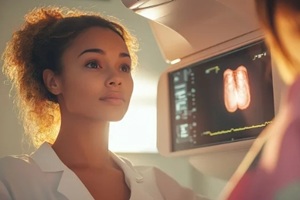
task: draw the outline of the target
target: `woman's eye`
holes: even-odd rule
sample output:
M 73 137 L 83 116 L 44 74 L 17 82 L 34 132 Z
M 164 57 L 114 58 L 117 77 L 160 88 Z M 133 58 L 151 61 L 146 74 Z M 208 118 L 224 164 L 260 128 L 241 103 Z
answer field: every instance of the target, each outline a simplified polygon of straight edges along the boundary
M 85 66 L 89 68 L 98 69 L 96 68 L 101 68 L 100 64 L 96 61 L 90 61 L 92 62 L 88 62 Z
M 123 72 L 127 72 L 127 73 L 131 72 L 131 67 L 129 65 L 125 64 L 123 65 L 121 65 L 120 70 Z

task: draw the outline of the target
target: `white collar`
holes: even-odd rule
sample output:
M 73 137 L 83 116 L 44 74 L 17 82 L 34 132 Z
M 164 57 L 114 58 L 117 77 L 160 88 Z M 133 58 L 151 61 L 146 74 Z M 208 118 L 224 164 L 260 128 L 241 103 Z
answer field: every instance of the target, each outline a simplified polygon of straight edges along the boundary
M 40 168 L 43 172 L 61 172 L 61 178 L 58 184 L 57 191 L 61 193 L 69 199 L 93 199 L 93 197 L 92 196 L 84 185 L 72 170 L 69 169 L 59 158 L 52 148 L 50 144 L 45 142 L 31 155 L 31 157 Z
M 93 199 L 92 196 L 84 185 L 74 172 L 67 167 L 59 158 L 49 143 L 45 142 L 30 156 L 43 172 L 61 172 L 61 178 L 58 185 L 57 190 L 64 195 L 69 199 Z M 128 186 L 131 190 L 144 181 L 144 177 L 137 171 L 127 159 L 122 158 L 111 152 L 112 159 L 118 164 L 123 171 L 125 175 L 125 180 Z M 139 191 L 143 193 L 147 191 L 145 191 Z

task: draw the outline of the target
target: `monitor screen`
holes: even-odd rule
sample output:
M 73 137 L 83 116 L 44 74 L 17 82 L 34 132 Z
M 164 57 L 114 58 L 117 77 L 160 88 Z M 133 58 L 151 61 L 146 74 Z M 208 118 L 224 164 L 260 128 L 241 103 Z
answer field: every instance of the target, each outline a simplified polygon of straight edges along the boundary
M 170 110 L 171 150 L 172 152 L 227 143 L 251 139 L 255 138 L 272 120 L 274 116 L 274 102 L 272 81 L 271 62 L 270 55 L 263 41 L 258 41 L 239 48 L 190 65 L 168 73 L 169 102 Z

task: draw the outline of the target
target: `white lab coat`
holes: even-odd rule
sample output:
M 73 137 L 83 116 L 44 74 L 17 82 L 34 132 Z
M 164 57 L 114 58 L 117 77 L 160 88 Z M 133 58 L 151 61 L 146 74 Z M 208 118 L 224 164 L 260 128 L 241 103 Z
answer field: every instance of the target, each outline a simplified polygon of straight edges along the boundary
M 0 159 L 0 200 L 14 199 L 19 200 L 51 199 L 60 200 L 70 199 L 71 200 L 89 200 L 93 198 L 87 189 L 77 176 L 68 168 L 61 161 L 48 143 L 44 143 L 40 148 L 31 155 L 9 156 Z M 124 172 L 126 183 L 131 191 L 131 195 L 130 200 L 186 200 L 207 199 L 203 197 L 197 196 L 189 189 L 181 186 L 169 176 L 160 170 L 154 167 L 135 167 L 126 159 L 118 156 L 112 153 L 112 157 Z

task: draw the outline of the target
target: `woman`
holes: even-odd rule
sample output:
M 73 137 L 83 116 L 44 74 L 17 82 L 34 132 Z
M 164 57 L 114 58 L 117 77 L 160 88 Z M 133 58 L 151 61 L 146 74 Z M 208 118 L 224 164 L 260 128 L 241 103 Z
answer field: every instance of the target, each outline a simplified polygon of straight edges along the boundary
M 221 199 L 240 200 L 281 199 L 285 200 L 296 199 L 300 199 L 300 160 L 299 156 L 300 148 L 300 68 L 300 0 L 256 0 L 256 6 L 259 18 L 265 35 L 266 41 L 270 49 L 278 70 L 283 80 L 288 86 L 288 90 L 282 103 L 278 114 L 272 124 L 268 126 L 256 140 L 250 150 L 245 159 L 231 179 L 225 189 Z
M 136 55 L 137 43 L 134 37 L 117 21 L 99 15 L 54 7 L 46 7 L 32 10 L 26 17 L 24 24 L 20 30 L 14 33 L 3 54 L 4 62 L 3 71 L 12 82 L 16 90 L 21 119 L 23 120 L 26 134 L 31 136 L 35 145 L 39 147 L 32 155 L 8 156 L 0 159 L 0 199 L 138 199 L 201 199 L 190 190 L 182 187 L 171 178 L 156 168 L 144 167 L 133 167 L 129 161 L 112 153 L 108 149 L 108 142 L 109 122 L 121 120 L 128 108 L 133 88 L 133 83 L 131 72 L 137 62 Z

